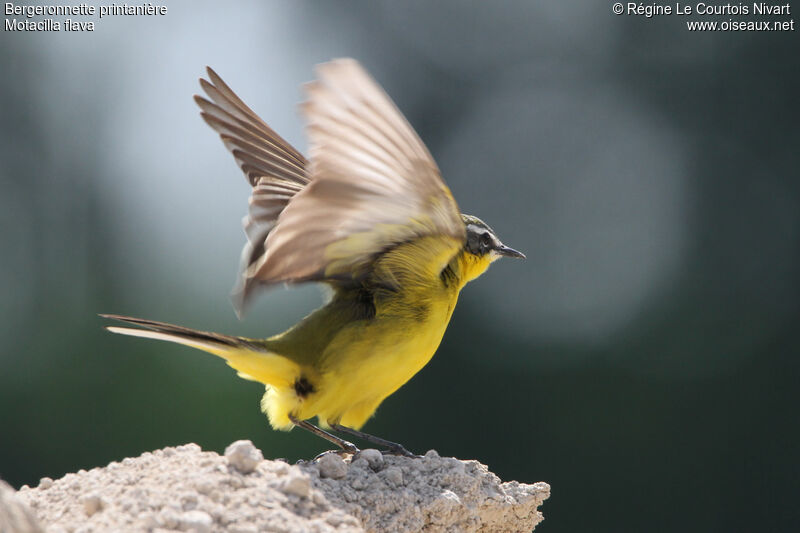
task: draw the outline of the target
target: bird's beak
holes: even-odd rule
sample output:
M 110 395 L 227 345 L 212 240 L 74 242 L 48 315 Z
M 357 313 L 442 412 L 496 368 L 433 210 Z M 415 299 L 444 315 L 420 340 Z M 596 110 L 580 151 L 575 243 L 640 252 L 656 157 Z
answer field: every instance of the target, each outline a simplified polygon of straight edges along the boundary
M 504 245 L 501 245 L 494 249 L 499 255 L 509 257 L 522 258 L 526 258 L 525 254 L 512 248 L 508 247 Z

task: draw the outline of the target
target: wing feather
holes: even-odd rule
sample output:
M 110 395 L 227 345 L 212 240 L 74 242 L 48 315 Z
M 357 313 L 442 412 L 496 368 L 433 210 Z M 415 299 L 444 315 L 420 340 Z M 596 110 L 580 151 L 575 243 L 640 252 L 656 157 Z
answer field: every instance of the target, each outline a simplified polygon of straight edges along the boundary
M 301 107 L 308 121 L 310 162 L 269 127 L 209 67 L 207 80 L 199 81 L 208 98 L 195 96 L 202 117 L 219 135 L 252 186 L 248 216 L 243 220 L 248 241 L 242 253 L 242 269 L 234 300 L 239 313 L 256 285 L 284 282 L 323 281 L 340 284 L 365 282 L 390 285 L 409 276 L 391 270 L 409 270 L 408 265 L 396 260 L 381 262 L 378 269 L 376 261 L 400 245 L 419 242 L 427 245 L 414 247 L 419 276 L 433 277 L 463 245 L 466 232 L 456 204 L 427 148 L 388 96 L 355 60 L 341 59 L 318 66 L 318 80 L 306 85 L 307 100 Z
M 266 250 L 266 238 L 274 227 L 280 214 L 294 196 L 311 181 L 306 171 L 307 161 L 303 156 L 273 130 L 234 93 L 230 88 L 211 68 L 207 68 L 208 80 L 201 79 L 200 84 L 209 99 L 199 96 L 194 98 L 206 123 L 219 134 L 225 146 L 231 153 L 253 188 L 249 203 L 249 212 L 242 222 L 248 239 L 242 252 L 239 281 L 234 289 L 234 305 L 241 314 L 245 300 L 251 291 L 253 280 L 247 276 L 248 268 L 262 257 Z
M 358 281 L 366 276 L 377 257 L 400 244 L 426 237 L 440 237 L 451 252 L 440 268 L 458 251 L 465 238 L 465 229 L 456 204 L 428 150 L 386 94 L 354 60 L 342 59 L 318 67 L 318 80 L 306 86 L 307 99 L 302 108 L 307 117 L 310 148 L 310 184 L 297 194 L 279 216 L 276 227 L 268 236 L 265 254 L 248 268 L 247 275 L 266 283 L 310 281 Z M 436 257 L 446 257 L 438 251 Z

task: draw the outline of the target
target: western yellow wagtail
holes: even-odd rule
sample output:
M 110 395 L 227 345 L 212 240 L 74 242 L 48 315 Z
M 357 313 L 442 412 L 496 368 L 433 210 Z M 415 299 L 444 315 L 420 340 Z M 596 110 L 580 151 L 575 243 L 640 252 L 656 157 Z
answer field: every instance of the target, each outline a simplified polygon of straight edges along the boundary
M 302 106 L 310 142 L 308 161 L 264 122 L 210 69 L 200 83 L 208 98 L 194 96 L 204 120 L 217 132 L 252 186 L 248 215 L 244 221 L 247 242 L 242 254 L 241 274 L 233 298 L 240 314 L 257 288 L 280 283 L 322 282 L 331 288 L 330 300 L 287 331 L 265 339 L 251 339 L 195 330 L 155 321 L 116 315 L 102 315 L 140 327 L 136 328 L 109 326 L 109 332 L 176 342 L 222 357 L 241 377 L 267 385 L 261 404 L 273 428 L 287 431 L 297 425 L 337 445 L 345 453 L 357 453 L 358 447 L 324 429 L 345 433 L 387 447 L 390 453 L 411 455 L 403 446 L 359 431 L 380 404 L 426 365 L 440 344 L 462 286 L 481 275 L 499 256 L 525 257 L 502 243 L 489 226 L 474 216 L 461 214 L 430 153 L 385 92 L 354 59 L 340 59 L 318 66 L 318 79 L 306 86 L 307 99 Z M 321 429 L 308 421 L 317 416 Z

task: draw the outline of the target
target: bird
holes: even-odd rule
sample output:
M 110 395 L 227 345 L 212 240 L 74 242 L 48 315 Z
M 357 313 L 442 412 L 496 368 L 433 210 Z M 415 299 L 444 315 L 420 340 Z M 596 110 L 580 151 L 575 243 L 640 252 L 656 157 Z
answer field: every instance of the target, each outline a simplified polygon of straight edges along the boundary
M 206 67 L 207 79 L 199 79 L 205 96 L 194 95 L 202 118 L 219 136 L 252 186 L 248 213 L 243 220 L 247 241 L 242 252 L 240 273 L 231 298 L 240 317 L 257 291 L 280 284 L 320 283 L 329 290 L 325 303 L 286 331 L 260 340 L 197 330 L 157 321 L 112 314 L 101 315 L 127 324 L 106 326 L 110 332 L 178 343 L 219 356 L 243 378 L 265 384 L 261 407 L 275 430 L 305 429 L 337 446 L 336 454 L 356 454 L 360 449 L 348 439 L 354 437 L 385 447 L 384 453 L 413 456 L 403 445 L 360 431 L 382 402 L 422 369 L 438 349 L 463 287 L 486 271 L 492 262 L 502 257 L 525 258 L 524 254 L 503 244 L 491 227 L 475 216 L 462 214 L 430 152 L 388 95 L 357 60 L 342 57 L 317 66 L 315 80 L 305 85 L 306 98 L 300 108 L 307 121 L 308 159 L 289 144 L 241 100 L 212 68 Z

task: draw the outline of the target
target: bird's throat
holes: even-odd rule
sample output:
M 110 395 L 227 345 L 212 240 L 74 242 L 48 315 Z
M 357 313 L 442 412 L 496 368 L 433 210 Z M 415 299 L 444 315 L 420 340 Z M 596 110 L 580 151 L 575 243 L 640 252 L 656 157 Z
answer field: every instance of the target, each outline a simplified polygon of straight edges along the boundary
M 451 269 L 457 281 L 459 289 L 469 282 L 477 278 L 487 270 L 492 261 L 489 254 L 485 254 L 481 256 L 476 255 L 469 252 L 465 248 L 453 258 L 447 268 Z

